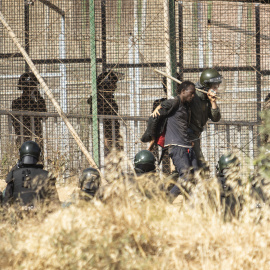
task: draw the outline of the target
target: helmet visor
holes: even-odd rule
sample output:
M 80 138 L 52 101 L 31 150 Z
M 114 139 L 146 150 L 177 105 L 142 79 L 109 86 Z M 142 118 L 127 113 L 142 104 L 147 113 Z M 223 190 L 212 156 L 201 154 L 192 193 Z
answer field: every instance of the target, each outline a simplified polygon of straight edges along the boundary
M 210 88 L 215 91 L 222 92 L 224 92 L 226 89 L 226 80 L 224 79 L 223 78 L 221 82 L 214 83 L 210 83 Z
M 31 156 L 24 156 L 21 160 L 22 163 L 25 164 L 32 165 L 33 163 L 33 165 L 37 163 L 38 161 L 35 157 Z
M 206 83 L 221 83 L 223 79 L 222 76 L 217 76 L 219 77 L 211 78 L 210 79 L 203 81 Z

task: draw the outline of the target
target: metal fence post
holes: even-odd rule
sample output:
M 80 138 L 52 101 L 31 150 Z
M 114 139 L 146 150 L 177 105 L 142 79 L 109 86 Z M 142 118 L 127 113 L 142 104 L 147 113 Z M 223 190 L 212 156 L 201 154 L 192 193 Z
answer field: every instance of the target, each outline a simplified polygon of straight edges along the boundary
M 90 26 L 90 34 L 91 66 L 91 77 L 92 99 L 92 110 L 93 122 L 92 120 L 93 128 L 93 157 L 95 162 L 99 167 L 99 149 L 98 130 L 98 122 L 97 113 L 98 115 L 97 106 L 97 84 L 96 77 L 97 73 L 96 58 L 96 51 L 95 30 L 95 7 L 94 0 L 89 0 L 89 4 Z
M 257 4 L 255 6 L 255 11 L 256 31 L 256 75 L 257 95 L 257 122 L 260 123 L 261 121 L 260 112 L 261 114 L 261 53 L 260 34 L 260 6 L 261 5 Z M 260 137 L 258 134 L 257 140 L 258 148 L 260 145 Z

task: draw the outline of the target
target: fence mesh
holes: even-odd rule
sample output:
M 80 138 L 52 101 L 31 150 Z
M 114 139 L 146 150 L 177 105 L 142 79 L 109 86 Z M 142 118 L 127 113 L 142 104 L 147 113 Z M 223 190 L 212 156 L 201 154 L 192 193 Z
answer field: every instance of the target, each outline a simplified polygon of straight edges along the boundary
M 198 81 L 201 73 L 206 67 L 215 67 L 227 81 L 227 89 L 219 94 L 218 104 L 223 117 L 219 123 L 208 122 L 201 138 L 202 150 L 213 171 L 219 157 L 226 151 L 235 151 L 242 156 L 255 157 L 258 150 L 259 137 L 258 128 L 263 102 L 269 91 L 269 67 L 270 37 L 269 20 L 270 6 L 268 1 L 201 1 L 141 0 L 84 0 L 80 1 L 62 0 L 17 1 L 1 0 L 0 10 L 27 52 L 91 154 L 102 169 L 105 165 L 106 157 L 114 145 L 119 150 L 124 150 L 131 161 L 139 150 L 146 149 L 147 145 L 140 142 L 140 138 L 145 129 L 147 120 L 153 109 L 153 104 L 175 92 L 175 83 L 167 82 L 167 95 L 164 91 L 163 78 L 153 70 L 157 69 L 172 74 L 179 73 L 181 80 Z M 83 169 L 88 166 L 85 158 L 49 99 L 39 85 L 28 81 L 31 87 L 19 82 L 22 74 L 31 71 L 20 53 L 9 37 L 6 30 L 1 24 L 0 28 L 1 42 L 0 60 L 1 98 L 1 131 L 0 154 L 2 162 L 2 173 L 15 162 L 19 145 L 30 138 L 40 143 L 43 151 L 43 159 L 46 166 L 59 165 L 69 172 Z M 169 159 L 165 157 L 161 167 L 163 171 L 168 172 Z M 155 155 L 160 156 L 160 149 L 156 148 Z

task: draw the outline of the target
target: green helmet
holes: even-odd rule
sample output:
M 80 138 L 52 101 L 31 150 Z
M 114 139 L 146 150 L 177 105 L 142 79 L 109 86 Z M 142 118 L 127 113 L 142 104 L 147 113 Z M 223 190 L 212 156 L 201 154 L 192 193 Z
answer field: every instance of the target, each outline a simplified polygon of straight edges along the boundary
M 81 178 L 80 176 L 79 181 L 79 188 L 83 191 L 92 196 L 96 195 L 95 194 L 98 190 L 100 186 L 101 182 L 100 176 L 99 171 L 91 167 L 86 169 L 82 172 Z
M 145 172 L 147 172 L 155 170 L 155 162 L 156 160 L 152 152 L 151 152 L 147 150 L 142 150 L 136 154 L 134 160 L 134 164 L 136 169 L 139 169 Z
M 238 166 L 240 163 L 237 157 L 235 156 L 231 153 L 229 153 L 221 156 L 218 162 L 217 169 L 220 175 L 223 175 L 224 173 L 224 169 L 228 169 L 233 166 Z
M 219 72 L 212 68 L 206 68 L 202 73 L 200 77 L 200 84 L 205 87 L 210 87 L 212 83 L 221 83 L 222 81 L 222 77 L 219 73 Z
M 36 164 L 38 161 L 40 156 L 41 150 L 39 146 L 36 142 L 32 141 L 27 141 L 23 143 L 19 150 L 20 155 L 20 159 L 23 164 Z

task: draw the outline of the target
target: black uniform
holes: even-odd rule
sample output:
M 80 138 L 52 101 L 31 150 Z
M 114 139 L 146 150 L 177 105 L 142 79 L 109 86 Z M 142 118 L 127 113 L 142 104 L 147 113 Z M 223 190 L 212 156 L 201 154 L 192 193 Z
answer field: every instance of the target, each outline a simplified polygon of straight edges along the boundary
M 35 207 L 37 203 L 48 203 L 53 202 L 60 203 L 55 184 L 56 180 L 49 172 L 43 169 L 43 165 L 29 165 L 23 164 L 19 162 L 9 173 L 6 179 L 7 185 L 4 196 L 3 200 L 3 204 L 11 204 L 18 203 L 20 206 Z
M 18 136 L 16 140 L 17 145 L 21 145 L 21 135 L 23 138 L 23 142 L 30 140 L 33 134 L 39 138 L 35 139 L 43 150 L 43 146 L 42 117 L 34 117 L 34 130 L 31 129 L 31 116 L 23 116 L 21 121 L 19 117 L 12 118 L 13 124 L 14 129 L 17 136 Z M 26 92 L 26 91 L 18 98 L 12 101 L 12 110 L 19 111 L 26 111 L 43 112 L 47 112 L 45 100 L 36 89 L 35 91 L 35 95 L 32 95 L 30 91 Z M 23 126 L 23 134 L 21 134 L 21 123 Z
M 194 98 L 190 105 L 191 109 L 191 117 L 188 131 L 190 140 L 194 142 L 193 148 L 196 155 L 197 160 L 199 168 L 207 167 L 201 148 L 200 137 L 206 123 L 210 118 L 213 122 L 217 122 L 221 119 L 220 108 L 213 109 L 209 100 L 206 94 L 197 91 Z M 201 85 L 197 83 L 195 88 L 206 90 Z
M 113 121 L 112 119 L 105 118 L 103 122 L 103 128 L 104 136 L 107 142 L 107 145 L 105 145 L 105 155 L 106 155 L 111 151 L 112 147 L 115 146 L 117 150 L 123 150 L 121 144 L 122 136 L 121 138 L 120 131 L 120 124 L 118 120 Z M 115 100 L 113 92 L 107 91 L 109 92 L 101 91 L 101 94 L 98 94 L 97 101 L 97 111 L 98 115 L 112 115 L 117 116 L 118 110 L 118 105 Z M 88 100 L 88 104 L 90 105 L 90 112 L 92 115 L 92 98 L 91 96 Z M 113 138 L 115 138 L 115 145 L 114 145 L 114 141 Z M 114 134 L 112 133 L 115 132 Z

